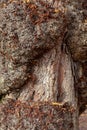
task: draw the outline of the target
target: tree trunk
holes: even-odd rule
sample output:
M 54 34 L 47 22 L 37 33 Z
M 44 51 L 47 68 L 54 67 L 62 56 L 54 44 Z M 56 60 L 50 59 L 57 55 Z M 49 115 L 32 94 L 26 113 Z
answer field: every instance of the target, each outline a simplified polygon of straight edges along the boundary
M 86 1 L 80 3 L 76 0 L 65 1 L 61 0 L 60 1 L 30 0 L 24 0 L 15 1 L 17 0 L 9 1 L 1 0 L 0 3 L 0 66 L 0 99 L 0 130 L 49 130 L 78 130 L 78 118 L 80 113 L 84 111 L 83 107 L 84 108 L 87 102 L 87 93 L 82 89 L 86 89 L 86 76 L 87 69 L 86 64 L 87 44 L 86 42 L 87 38 L 84 32 L 86 29 L 86 20 L 84 17 L 84 23 L 83 20 L 82 13 L 86 11 L 84 4 Z M 81 37 L 79 42 L 78 37 Z M 76 49 L 78 45 L 79 49 Z M 78 13 L 80 9 L 80 13 Z

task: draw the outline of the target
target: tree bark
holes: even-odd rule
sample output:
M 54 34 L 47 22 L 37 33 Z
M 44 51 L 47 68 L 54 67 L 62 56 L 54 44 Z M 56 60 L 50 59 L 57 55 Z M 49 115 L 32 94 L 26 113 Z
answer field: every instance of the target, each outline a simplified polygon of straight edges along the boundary
M 87 23 L 86 18 L 86 0 L 80 2 L 80 4 L 78 0 L 62 0 L 58 1 L 54 0 L 49 1 L 41 0 L 18 0 L 9 1 L 1 0 L 0 3 L 0 66 L 0 101 L 0 130 L 35 130 L 78 130 L 78 118 L 80 113 L 83 112 L 87 103 L 86 98 L 87 100 L 87 86 L 86 88 L 87 83 L 86 79 L 87 75 L 87 66 L 87 38 L 86 27 Z

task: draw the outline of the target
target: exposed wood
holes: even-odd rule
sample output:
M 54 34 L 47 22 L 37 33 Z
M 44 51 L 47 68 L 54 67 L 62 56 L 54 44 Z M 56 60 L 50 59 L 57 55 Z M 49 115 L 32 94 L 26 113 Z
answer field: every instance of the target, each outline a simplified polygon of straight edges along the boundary
M 86 28 L 87 24 L 86 11 L 86 0 L 48 0 L 1 0 L 0 3 L 0 130 L 41 130 L 74 130 L 78 130 L 78 118 L 80 113 L 84 111 L 87 103 L 87 73 L 86 75 L 87 69 L 87 35 Z

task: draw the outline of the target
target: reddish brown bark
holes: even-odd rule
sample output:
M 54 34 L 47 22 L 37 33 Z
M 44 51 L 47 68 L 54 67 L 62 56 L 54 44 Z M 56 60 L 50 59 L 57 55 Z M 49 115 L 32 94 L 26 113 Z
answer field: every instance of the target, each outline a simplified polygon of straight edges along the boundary
M 0 109 L 0 130 L 25 130 L 52 130 L 78 130 L 78 119 L 79 111 L 83 113 L 86 103 L 87 105 L 87 100 L 86 83 L 87 85 L 86 77 L 87 53 L 87 42 L 86 23 L 87 25 L 86 16 L 86 6 L 84 6 L 85 0 L 80 2 L 77 0 L 62 1 L 64 0 L 55 1 L 36 0 L 25 1 L 21 0 L 17 1 L 18 0 L 9 1 L 11 0 L 1 0 L 0 3 L 0 94 L 1 98 Z

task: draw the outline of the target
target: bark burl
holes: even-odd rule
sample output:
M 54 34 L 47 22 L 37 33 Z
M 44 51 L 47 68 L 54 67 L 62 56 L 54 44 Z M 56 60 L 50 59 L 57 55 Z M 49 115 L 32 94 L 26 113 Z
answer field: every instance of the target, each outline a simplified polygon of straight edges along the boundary
M 87 9 L 86 0 L 81 1 L 77 0 L 0 0 L 0 101 L 0 130 L 41 130 L 74 130 L 78 130 L 78 120 L 79 114 L 83 112 L 87 103 L 87 73 L 87 35 Z

